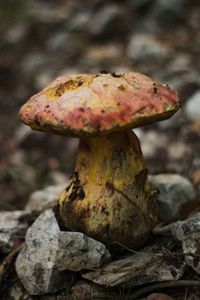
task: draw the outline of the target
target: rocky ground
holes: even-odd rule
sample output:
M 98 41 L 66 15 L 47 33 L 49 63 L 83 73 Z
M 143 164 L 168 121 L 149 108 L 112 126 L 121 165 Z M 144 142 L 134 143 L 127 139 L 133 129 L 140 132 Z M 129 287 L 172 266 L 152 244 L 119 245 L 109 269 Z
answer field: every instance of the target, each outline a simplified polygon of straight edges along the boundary
M 200 64 L 199 55 L 200 28 L 199 1 L 179 0 L 168 1 L 160 0 L 153 1 L 147 0 L 106 1 L 102 0 L 66 1 L 8 1 L 2 0 L 0 4 L 1 25 L 0 30 L 1 37 L 0 46 L 1 51 L 0 62 L 0 192 L 0 211 L 14 211 L 26 208 L 28 213 L 20 217 L 20 213 L 12 212 L 11 218 L 14 222 L 12 227 L 9 220 L 8 230 L 2 221 L 5 233 L 4 240 L 20 220 L 20 232 L 13 234 L 18 236 L 17 240 L 11 238 L 11 244 L 5 242 L 1 248 L 1 262 L 11 253 L 7 260 L 13 261 L 19 246 L 27 229 L 37 216 L 29 212 L 36 207 L 41 198 L 46 201 L 40 211 L 50 207 L 65 183 L 73 168 L 78 140 L 34 132 L 19 122 L 17 114 L 19 108 L 29 97 L 47 84 L 50 80 L 63 73 L 96 72 L 104 70 L 117 72 L 131 70 L 143 73 L 176 89 L 182 102 L 182 108 L 174 117 L 167 121 L 137 129 L 135 133 L 139 136 L 144 155 L 150 174 L 165 174 L 151 180 L 161 188 L 159 203 L 161 220 L 183 219 L 200 210 L 200 145 L 199 141 L 200 129 Z M 198 288 L 185 287 L 181 288 L 172 286 L 168 294 L 177 299 L 198 299 Z M 189 267 L 188 276 L 184 270 L 183 280 L 191 279 L 198 281 L 198 262 L 193 269 L 190 256 L 190 262 L 186 259 L 181 261 Z M 179 242 L 179 249 L 173 248 L 169 251 L 185 251 L 184 241 L 170 227 L 175 243 Z M 177 190 L 177 185 L 182 188 L 175 200 L 177 204 L 175 208 L 173 192 L 167 199 L 166 194 L 170 187 L 172 191 Z M 29 299 L 22 294 L 17 296 L 15 290 L 15 296 L 8 296 L 12 299 Z M 121 285 L 117 293 L 127 294 L 127 287 Z M 180 179 L 165 175 L 170 173 L 182 175 Z M 166 198 L 169 205 L 167 210 L 162 208 Z M 1 289 L 5 292 L 5 280 Z M 44 190 L 43 187 L 54 185 Z M 148 298 L 152 299 L 168 299 L 166 298 Z M 30 194 L 39 189 L 42 191 Z M 190 203 L 181 208 L 186 202 Z M 21 285 L 17 280 L 16 285 Z

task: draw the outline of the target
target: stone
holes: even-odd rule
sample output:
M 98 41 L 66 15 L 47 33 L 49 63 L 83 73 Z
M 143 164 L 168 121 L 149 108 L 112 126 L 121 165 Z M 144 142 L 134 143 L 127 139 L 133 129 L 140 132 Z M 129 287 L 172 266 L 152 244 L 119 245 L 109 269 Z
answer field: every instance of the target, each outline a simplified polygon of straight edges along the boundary
M 69 59 L 73 57 L 75 56 L 73 55 L 79 55 L 83 47 L 84 41 L 84 37 L 80 38 L 81 37 L 77 34 L 73 34 L 66 31 L 61 31 L 59 30 L 52 34 L 51 35 L 47 41 L 47 46 L 49 53 L 63 53 L 64 56 L 65 54 L 65 59 L 67 58 Z
M 71 31 L 76 31 L 87 32 L 90 22 L 90 21 L 92 17 L 92 12 L 88 10 L 81 10 L 81 11 L 76 13 L 71 19 L 69 25 L 70 32 Z
M 27 229 L 29 225 L 26 218 L 29 214 L 25 211 L 22 211 L 19 210 L 15 211 L 4 211 L 0 212 L 0 252 L 4 254 L 6 254 L 19 245 L 23 240 Z
M 195 214 L 195 215 L 188 219 L 183 221 L 178 221 L 172 224 L 170 227 L 172 233 L 174 238 L 178 241 L 182 243 L 182 248 L 185 255 L 185 262 L 186 262 L 188 266 L 192 267 L 199 275 L 200 273 L 200 213 Z M 188 254 L 192 254 L 192 256 L 190 255 L 186 255 Z
M 159 194 L 157 195 L 157 199 L 159 215 L 159 220 L 165 220 L 177 214 L 180 209 L 182 205 L 192 200 L 194 200 L 195 196 L 195 192 L 193 186 L 190 181 L 186 178 L 180 175 L 176 174 L 159 174 L 157 175 L 149 175 L 149 180 L 154 187 L 159 190 Z
M 178 73 L 183 72 L 181 73 L 187 72 L 191 63 L 191 56 L 189 54 L 181 53 L 182 54 L 178 54 L 173 58 L 172 59 L 168 66 L 168 70 L 171 72 L 175 73 L 180 72 Z
M 189 120 L 195 121 L 200 120 L 200 90 L 199 90 L 193 94 L 188 100 L 185 106 L 185 108 L 186 116 L 187 116 Z
M 22 22 L 22 21 L 18 23 L 15 23 L 15 26 L 12 26 L 7 30 L 6 35 L 5 37 L 7 42 L 12 44 L 16 44 L 23 43 L 23 41 L 26 36 L 28 30 L 26 22 Z
M 200 89 L 200 84 L 199 73 L 194 70 L 189 71 L 181 72 L 177 77 L 177 74 L 173 74 L 171 71 L 169 71 L 170 77 L 167 81 L 170 87 L 174 89 L 180 94 L 181 93 L 185 98 L 185 95 L 184 94 L 188 95 L 188 90 L 190 91 L 189 94 L 190 95 L 191 95 L 191 91 L 194 92 L 195 92 Z M 182 115 L 181 111 L 177 112 Z
M 142 153 L 143 153 L 145 158 L 151 158 L 155 157 L 156 153 L 159 149 L 163 147 L 165 148 L 168 143 L 168 139 L 166 135 L 162 133 L 159 133 L 153 130 L 150 130 L 146 132 L 140 132 L 139 137 L 141 143 Z M 135 133 L 135 130 L 134 131 Z
M 48 209 L 40 215 L 28 230 L 25 239 L 25 245 L 16 260 L 16 270 L 21 282 L 30 295 L 36 295 L 55 292 L 65 288 L 73 279 L 73 273 L 68 270 L 79 271 L 82 269 L 93 269 L 99 267 L 102 263 L 110 258 L 109 252 L 103 244 L 90 238 L 79 232 L 67 232 L 61 231 L 58 224 L 55 216 L 52 210 Z
M 163 0 L 155 0 L 152 5 L 150 11 L 148 18 L 146 18 L 146 25 L 147 27 L 149 22 L 149 27 L 146 28 L 150 28 L 158 31 L 159 25 L 161 24 L 165 26 L 173 26 L 182 20 L 184 13 L 184 8 L 185 0 L 167 0 L 169 1 Z
M 184 156 L 189 155 L 192 150 L 190 146 L 185 143 L 181 142 L 178 142 L 177 141 L 170 143 L 168 146 L 168 154 L 170 158 L 171 159 L 175 159 L 173 160 L 180 159 L 184 159 Z
M 46 54 L 38 52 L 32 52 L 28 54 L 24 57 L 22 64 L 22 69 L 25 75 L 26 73 L 27 75 L 27 76 L 36 72 L 38 72 L 38 70 L 42 70 L 48 63 L 47 62 L 47 58 Z
M 88 60 L 95 61 L 93 62 L 101 61 L 106 59 L 111 61 L 113 60 L 120 59 L 120 57 L 122 54 L 122 48 L 119 47 L 119 45 L 112 43 L 113 44 L 109 43 L 110 44 L 104 44 L 103 46 L 99 46 L 93 45 L 89 46 L 85 55 L 85 58 Z
M 99 35 L 105 33 L 106 31 L 114 21 L 115 24 L 115 20 L 118 21 L 121 14 L 121 11 L 119 6 L 115 4 L 107 4 L 109 5 L 104 6 L 96 12 L 90 20 L 88 28 L 88 31 L 93 35 Z
M 182 11 L 185 1 L 186 0 L 167 0 L 169 1 L 161 0 L 156 0 L 154 6 L 156 9 L 157 14 L 160 14 L 164 12 L 179 13 Z
M 31 194 L 25 208 L 28 211 L 43 211 L 46 209 L 54 207 L 56 204 L 60 194 L 66 188 L 67 184 L 66 181 L 65 183 L 61 183 L 56 185 L 48 186 L 45 188 L 41 190 L 36 191 Z
M 144 60 L 151 59 L 160 60 L 165 59 L 168 53 L 168 50 L 164 44 L 163 44 L 159 41 L 152 35 L 148 33 L 137 33 L 132 35 L 128 44 L 127 52 L 127 56 L 131 59 L 136 60 Z
M 132 254 L 117 260 L 110 262 L 97 270 L 89 272 L 82 274 L 82 277 L 95 283 L 101 285 L 108 287 L 115 287 L 119 286 L 127 288 L 133 287 L 152 282 L 156 281 L 177 280 L 182 276 L 184 272 L 185 264 L 181 259 L 170 257 L 170 263 L 168 258 L 161 255 L 155 253 L 160 253 L 161 251 L 158 247 L 150 246 L 142 249 L 135 254 Z
M 15 140 L 16 146 L 20 146 L 21 143 L 30 135 L 31 135 L 32 131 L 29 127 L 24 125 L 25 124 L 20 124 L 16 129 L 14 134 L 15 136 Z
M 80 271 L 84 269 L 93 269 L 98 267 L 102 265 L 102 263 L 110 259 L 110 254 L 106 247 L 102 243 L 95 240 L 87 236 L 80 232 L 60 232 L 58 241 L 59 245 L 59 250 L 56 256 L 55 261 L 56 265 L 61 268 L 67 269 L 73 271 Z

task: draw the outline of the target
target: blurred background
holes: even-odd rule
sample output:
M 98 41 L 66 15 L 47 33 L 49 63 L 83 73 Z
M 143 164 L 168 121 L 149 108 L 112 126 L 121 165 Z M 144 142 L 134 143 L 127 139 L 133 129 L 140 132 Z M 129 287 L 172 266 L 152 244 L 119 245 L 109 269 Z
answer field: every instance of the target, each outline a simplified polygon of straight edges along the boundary
M 145 74 L 176 89 L 182 101 L 182 109 L 173 117 L 166 121 L 136 130 L 136 134 L 140 137 L 142 148 L 150 174 L 174 172 L 183 175 L 191 180 L 199 198 L 200 192 L 200 39 L 200 0 L 126 0 L 122 1 L 98 0 L 37 0 L 0 0 L 0 6 L 0 152 L 0 210 L 10 210 L 23 208 L 31 192 L 49 185 L 64 182 L 72 171 L 78 142 L 77 140 L 44 133 L 34 132 L 20 122 L 18 116 L 19 107 L 31 96 L 45 86 L 53 79 L 62 74 L 68 73 L 89 72 L 93 73 L 105 70 L 114 72 L 129 71 L 137 71 Z

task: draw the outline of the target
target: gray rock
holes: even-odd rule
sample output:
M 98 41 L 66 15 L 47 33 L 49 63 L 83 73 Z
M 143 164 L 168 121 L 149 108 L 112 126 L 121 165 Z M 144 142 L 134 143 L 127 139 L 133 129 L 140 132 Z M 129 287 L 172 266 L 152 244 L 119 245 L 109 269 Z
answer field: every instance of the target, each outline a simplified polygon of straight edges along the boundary
M 103 7 L 95 13 L 90 21 L 88 30 L 89 30 L 91 34 L 96 35 L 102 34 L 109 26 L 113 21 L 121 15 L 121 11 L 119 6 L 114 4 L 110 4 Z
M 79 271 L 83 269 L 93 269 L 98 267 L 105 261 L 110 259 L 110 253 L 102 243 L 95 240 L 87 236 L 80 232 L 60 232 L 58 240 L 59 245 L 59 249 L 55 258 L 55 264 L 61 269 L 66 269 L 74 271 Z
M 195 195 L 195 191 L 190 181 L 186 178 L 180 175 L 176 174 L 160 174 L 158 175 L 149 175 L 149 179 L 152 185 L 159 190 L 160 193 L 157 195 L 159 213 L 159 217 L 161 220 L 165 220 L 177 214 L 182 205 L 189 201 L 194 200 Z
M 186 114 L 189 119 L 193 121 L 199 120 L 200 122 L 200 90 L 199 90 L 189 98 L 186 104 L 185 109 Z
M 38 24 L 44 22 L 44 21 L 50 23 L 50 24 L 54 23 L 56 24 L 62 21 L 67 22 L 69 17 L 71 14 L 71 9 L 70 4 L 66 6 L 67 2 L 63 5 L 64 3 L 56 6 L 51 4 L 54 2 L 50 0 L 48 1 L 28 1 L 24 4 L 29 16 L 38 22 Z
M 22 62 L 22 66 L 21 66 L 24 73 L 25 74 L 31 75 L 36 72 L 37 74 L 38 72 L 38 70 L 42 70 L 48 63 L 47 62 L 47 57 L 44 53 L 38 52 L 32 52 L 28 54 L 24 57 L 24 58 Z
M 85 11 L 80 10 L 82 11 L 76 13 L 71 19 L 70 21 L 69 28 L 72 31 L 85 31 L 87 32 L 90 22 L 90 21 L 92 17 L 92 12 L 88 10 L 83 10 Z
M 163 80 L 168 83 L 170 87 L 178 91 L 178 92 L 184 90 L 191 89 L 192 87 L 192 90 L 200 88 L 200 82 L 199 73 L 194 70 L 188 71 L 183 72 L 177 75 L 172 73 L 170 69 L 169 72 L 168 78 L 167 81 L 163 75 Z M 181 113 L 179 110 L 179 114 Z M 173 115 L 176 116 L 177 114 Z M 166 76 L 166 71 L 165 74 Z M 162 121 L 161 123 L 163 123 Z M 189 67 L 188 68 L 189 70 Z M 173 118 L 174 120 L 174 117 Z M 169 120 L 170 122 L 170 119 Z
M 153 158 L 156 154 L 157 151 L 163 147 L 164 149 L 168 143 L 168 139 L 166 135 L 162 133 L 157 132 L 153 130 L 148 130 L 150 131 L 144 132 L 140 131 L 139 137 L 140 139 L 142 151 L 144 155 L 145 158 Z M 134 131 L 135 133 L 135 130 Z
M 175 160 L 182 159 L 185 157 L 183 156 L 189 155 L 192 150 L 190 146 L 183 142 L 175 141 L 176 142 L 171 142 L 168 146 L 168 154 L 170 158 L 170 159 Z
M 199 248 L 200 250 L 200 213 L 197 213 L 192 217 L 186 220 L 173 223 L 170 227 L 172 233 L 174 238 L 182 243 L 183 253 L 186 254 L 192 254 L 192 256 L 188 255 L 185 255 L 185 260 L 187 264 L 188 265 L 192 267 L 199 275 L 200 273 L 200 256 L 199 258 L 200 253 Z M 196 257 L 194 256 L 197 255 Z
M 160 23 L 161 23 L 167 26 L 172 26 L 178 22 L 176 21 L 181 19 L 184 13 L 184 8 L 185 0 L 168 0 L 170 1 L 162 0 L 154 0 L 152 4 L 148 18 L 146 18 L 145 22 L 147 30 L 153 30 L 154 32 L 159 30 L 159 27 Z
M 15 26 L 10 27 L 7 31 L 5 37 L 8 43 L 16 44 L 23 43 L 23 41 L 26 36 L 28 30 L 26 22 L 18 22 L 20 23 L 16 23 Z
M 25 235 L 26 231 L 28 227 L 28 223 L 26 221 L 26 216 L 29 214 L 25 211 L 2 211 L 4 212 L 0 212 L 0 252 L 4 253 L 8 253 L 9 252 L 22 241 Z
M 72 279 L 72 273 L 67 270 L 78 271 L 82 269 L 93 269 L 100 266 L 105 260 L 109 259 L 110 255 L 105 246 L 101 243 L 90 238 L 79 232 L 68 232 L 60 231 L 58 223 L 52 210 L 50 209 L 42 213 L 29 229 L 27 232 L 25 240 L 25 246 L 18 256 L 16 262 L 16 269 L 18 276 L 26 289 L 31 295 L 35 295 L 55 292 L 66 287 Z
M 163 13 L 163 12 L 180 13 L 182 11 L 185 1 L 186 0 L 167 0 L 169 1 L 163 0 L 156 0 L 154 6 L 155 11 L 156 9 L 157 14 Z
M 152 35 L 147 33 L 139 33 L 132 35 L 129 42 L 127 50 L 127 54 L 130 59 L 137 60 L 141 60 L 154 59 L 158 60 L 163 59 L 167 56 L 168 52 L 167 48 Z
M 29 229 L 27 232 L 25 245 L 23 249 L 18 256 L 16 262 L 16 270 L 19 278 L 27 291 L 32 295 L 42 294 L 54 292 L 60 289 L 65 287 L 67 280 L 69 280 L 69 273 L 65 271 L 59 271 L 55 266 L 53 260 L 55 256 L 57 249 L 57 240 L 58 234 L 60 230 L 53 213 L 50 209 L 41 214 L 38 218 Z
M 74 34 L 64 31 L 58 31 L 53 34 L 50 37 L 47 41 L 47 48 L 50 53 L 63 53 L 63 54 L 65 57 L 65 59 L 73 56 L 76 54 L 80 54 L 80 53 L 83 48 L 84 40 L 83 36 L 81 40 L 80 36 L 74 33 Z
M 66 188 L 67 184 L 68 183 L 61 183 L 61 184 L 49 186 L 41 190 L 36 191 L 30 195 L 30 196 L 25 208 L 28 211 L 43 211 L 46 209 L 51 208 L 56 204 L 60 194 Z
M 120 286 L 128 288 L 156 281 L 177 280 L 183 275 L 185 267 L 185 263 L 181 260 L 171 257 L 169 263 L 169 259 L 165 257 L 160 255 L 156 255 L 156 253 L 160 253 L 161 251 L 158 247 L 152 246 L 140 250 L 137 254 L 133 254 L 123 258 L 111 262 L 99 269 L 95 271 L 82 274 L 82 277 L 95 283 L 101 285 L 108 287 L 113 287 Z

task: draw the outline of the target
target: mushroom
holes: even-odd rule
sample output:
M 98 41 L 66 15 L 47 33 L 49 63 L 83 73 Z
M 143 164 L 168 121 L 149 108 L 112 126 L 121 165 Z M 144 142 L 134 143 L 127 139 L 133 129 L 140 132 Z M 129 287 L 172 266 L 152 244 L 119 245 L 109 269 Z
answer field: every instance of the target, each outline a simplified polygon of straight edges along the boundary
M 177 94 L 166 85 L 162 85 L 141 74 L 132 72 L 118 74 L 105 72 L 96 75 L 92 74 L 68 75 L 59 77 L 43 90 L 34 96 L 23 105 L 19 114 L 22 121 L 33 129 L 53 133 L 80 138 L 78 154 L 74 173 L 72 175 L 70 183 L 59 199 L 59 213 L 62 220 L 68 230 L 79 231 L 84 233 L 103 242 L 111 248 L 115 248 L 116 244 L 127 247 L 136 248 L 143 244 L 157 219 L 157 211 L 155 201 L 155 191 L 148 182 L 146 169 L 138 138 L 131 129 L 169 118 L 178 110 L 180 104 Z

